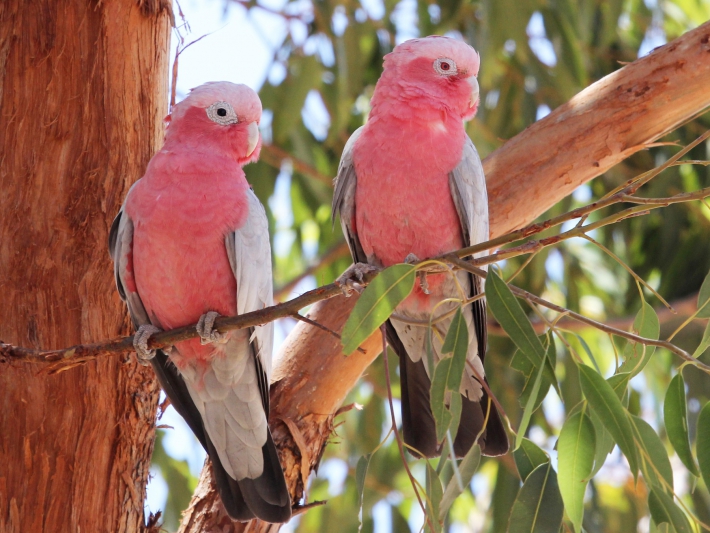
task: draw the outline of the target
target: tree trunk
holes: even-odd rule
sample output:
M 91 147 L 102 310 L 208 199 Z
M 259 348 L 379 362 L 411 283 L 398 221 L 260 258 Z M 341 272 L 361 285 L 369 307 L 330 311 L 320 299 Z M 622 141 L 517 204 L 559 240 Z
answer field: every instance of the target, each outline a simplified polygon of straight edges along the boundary
M 488 185 L 492 238 L 530 223 L 573 190 L 670 131 L 710 105 L 710 92 L 706 86 L 710 75 L 710 22 L 593 84 L 568 102 L 509 141 L 483 161 Z M 307 476 L 318 464 L 333 425 L 333 419 L 344 398 L 381 350 L 379 334 L 375 334 L 363 344 L 367 354 L 356 353 L 347 358 L 342 355 L 340 343 L 328 333 L 300 322 L 284 342 L 283 353 L 272 384 L 270 420 L 294 503 L 302 498 Z M 199 485 L 183 520 L 180 533 L 255 531 L 274 531 L 279 527 L 255 521 L 245 524 L 232 524 L 225 516 L 215 492 L 210 486 L 210 469 L 204 467 Z M 339 332 L 357 299 L 338 297 L 314 304 L 309 317 Z
M 111 221 L 130 185 L 141 176 L 149 159 L 163 140 L 162 118 L 167 112 L 167 74 L 171 10 L 168 0 L 1 0 L 0 5 L 0 219 L 0 340 L 28 347 L 55 348 L 127 334 L 128 320 L 114 287 L 106 242 Z M 125 358 L 102 358 L 58 375 L 46 375 L 38 365 L 0 365 L 0 533 L 134 531 L 143 529 L 143 504 L 153 442 L 158 387 L 151 372 Z

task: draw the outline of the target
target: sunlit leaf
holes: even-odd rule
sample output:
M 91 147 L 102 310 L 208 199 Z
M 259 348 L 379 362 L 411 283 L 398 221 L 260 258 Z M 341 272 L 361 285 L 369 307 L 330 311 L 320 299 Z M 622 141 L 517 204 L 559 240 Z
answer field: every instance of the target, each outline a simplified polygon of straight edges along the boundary
M 680 371 L 671 381 L 666 393 L 663 407 L 665 427 L 668 438 L 676 453 L 688 470 L 696 476 L 699 476 L 699 472 L 693 458 L 690 446 L 687 416 L 685 385 Z
M 617 443 L 629 462 L 632 474 L 636 475 L 638 471 L 638 463 L 631 422 L 624 407 L 611 386 L 594 370 L 584 365 L 579 366 L 582 389 L 590 405 L 599 415 L 602 422 Z
M 640 418 L 632 415 L 631 417 L 634 424 L 637 436 L 640 442 L 640 457 L 641 467 L 644 477 L 649 485 L 660 491 L 672 492 L 673 484 L 673 473 L 667 451 L 660 438 L 649 424 Z
M 520 476 L 521 480 L 525 481 L 531 472 L 541 465 L 550 461 L 549 456 L 540 448 L 527 438 L 523 438 L 521 444 L 513 453 L 514 458 L 518 472 Z
M 411 292 L 415 282 L 415 265 L 398 264 L 387 268 L 374 278 L 360 296 L 343 329 L 342 336 L 343 349 L 345 354 L 350 354 L 381 325 L 386 321 L 398 304 L 402 302 Z
M 699 415 L 697 423 L 697 432 L 696 439 L 697 445 L 696 450 L 698 461 L 700 471 L 707 487 L 710 487 L 710 445 L 708 445 L 710 442 L 710 401 L 702 409 Z
M 693 357 L 697 358 L 703 354 L 708 347 L 710 347 L 710 322 L 708 322 L 704 331 L 703 336 L 699 345 L 693 353 Z
M 661 490 L 651 489 L 648 499 L 649 507 L 653 519 L 656 524 L 668 523 L 674 528 L 676 533 L 691 533 L 693 531 L 687 518 L 683 512 L 675 503 L 671 497 Z
M 623 353 L 624 361 L 617 372 L 630 372 L 632 376 L 638 374 L 646 365 L 655 351 L 655 347 L 629 341 L 626 346 Z M 637 314 L 633 324 L 633 331 L 642 337 L 658 340 L 660 329 L 658 317 L 653 308 L 648 303 L 644 301 L 641 308 Z
M 540 365 L 536 372 L 530 395 L 524 409 L 520 424 L 516 435 L 515 448 L 517 449 L 520 445 L 525 434 L 532 415 L 535 409 L 536 399 L 541 385 L 544 372 L 544 365 Z
M 426 489 L 427 497 L 431 505 L 431 509 L 427 509 L 427 515 L 429 518 L 427 525 L 430 523 L 436 528 L 436 531 L 441 531 L 441 523 L 438 517 L 440 516 L 440 507 L 443 496 L 443 491 L 440 479 L 436 472 L 428 461 L 426 463 Z
M 696 316 L 699 318 L 710 318 L 710 270 L 704 279 L 704 280 L 699 291 L 697 303 L 698 313 Z
M 522 309 L 519 303 L 504 281 L 491 268 L 486 279 L 485 289 L 488 306 L 496 319 L 518 348 L 526 354 L 531 360 L 535 361 L 537 366 L 543 361 L 546 355 L 545 349 L 535 333 L 532 325 Z
M 371 458 L 371 454 L 367 454 L 359 458 L 356 468 L 356 476 L 355 474 L 358 499 L 358 515 L 360 518 L 359 532 L 362 528 L 363 523 L 362 520 L 362 511 L 365 481 L 369 464 Z
M 564 508 L 558 485 L 557 476 L 549 462 L 537 467 L 526 479 L 516 499 L 511 512 L 508 533 L 558 533 L 562 522 Z
M 584 413 L 580 411 L 570 417 L 563 425 L 557 445 L 558 456 L 559 486 L 566 512 L 577 532 L 581 531 L 581 527 L 584 511 L 583 500 L 589 477 L 593 466 L 595 453 L 595 433 L 593 423 Z
M 459 465 L 459 469 L 462 485 L 464 489 L 469 485 L 479 465 L 481 457 L 480 448 L 476 443 L 467 453 Z M 457 479 L 454 475 L 448 483 L 441 500 L 439 512 L 439 517 L 442 521 L 454 501 L 462 492 Z

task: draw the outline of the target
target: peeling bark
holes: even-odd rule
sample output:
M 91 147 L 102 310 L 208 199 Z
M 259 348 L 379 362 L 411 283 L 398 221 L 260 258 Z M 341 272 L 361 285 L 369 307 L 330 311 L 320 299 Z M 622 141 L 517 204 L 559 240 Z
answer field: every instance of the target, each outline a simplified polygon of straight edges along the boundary
M 170 14 L 168 1 L 4 0 L 0 4 L 0 218 L 0 339 L 17 345 L 54 348 L 116 336 L 128 332 L 127 317 L 114 288 L 106 243 L 110 223 L 130 185 L 139 177 L 163 138 L 162 118 L 167 110 L 167 73 Z M 151 372 L 123 358 L 103 358 L 71 371 L 49 376 L 40 372 L 41 365 L 0 365 L 0 533 L 100 531 L 125 532 L 143 529 L 143 503 L 153 443 L 158 387 Z
M 495 237 L 528 224 L 580 185 L 592 179 L 689 119 L 710 104 L 707 82 L 710 77 L 710 22 L 593 84 L 568 102 L 509 141 L 483 161 L 487 179 L 491 218 L 491 236 Z M 334 414 L 359 378 L 381 350 L 379 332 L 363 344 L 367 354 L 342 355 L 339 341 L 320 329 L 299 322 L 284 343 L 271 392 L 271 423 L 294 503 L 298 504 L 304 493 L 304 467 L 311 471 L 317 466 L 332 428 Z M 214 490 L 209 489 L 209 468 L 204 468 L 198 488 L 184 517 L 180 533 L 256 531 L 278 531 L 278 526 L 255 521 L 246 524 L 228 523 Z M 337 297 L 314 305 L 310 313 L 311 318 L 339 332 L 357 298 Z M 304 454 L 299 446 L 290 426 L 297 427 L 307 448 Z

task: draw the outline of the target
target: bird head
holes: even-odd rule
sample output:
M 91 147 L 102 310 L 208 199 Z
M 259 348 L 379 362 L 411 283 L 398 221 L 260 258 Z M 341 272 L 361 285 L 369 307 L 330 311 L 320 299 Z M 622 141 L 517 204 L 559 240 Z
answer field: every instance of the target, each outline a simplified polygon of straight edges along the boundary
M 261 138 L 258 126 L 261 117 L 262 107 L 258 94 L 245 85 L 222 81 L 220 82 L 209 82 L 191 90 L 187 97 L 176 105 L 166 119 L 168 125 L 165 143 L 187 141 L 194 146 L 210 146 L 233 156 L 241 166 L 258 159 L 261 146 Z
M 480 62 L 479 54 L 468 44 L 453 38 L 441 36 L 431 36 L 423 38 L 410 40 L 399 45 L 385 57 L 382 79 L 388 85 L 397 86 L 398 98 L 405 100 L 423 101 L 448 108 L 460 114 L 465 120 L 473 117 L 477 111 L 479 100 L 479 89 L 477 78 Z

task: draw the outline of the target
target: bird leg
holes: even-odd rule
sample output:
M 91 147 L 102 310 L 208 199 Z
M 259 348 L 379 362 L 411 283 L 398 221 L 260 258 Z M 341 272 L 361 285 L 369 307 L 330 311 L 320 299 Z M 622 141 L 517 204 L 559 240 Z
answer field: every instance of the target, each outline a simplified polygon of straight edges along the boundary
M 216 318 L 220 316 L 218 312 L 210 311 L 201 316 L 196 326 L 196 329 L 200 337 L 202 345 L 213 344 L 215 343 L 222 344 L 226 343 L 229 339 L 229 333 L 221 333 L 213 329 Z
M 429 287 L 427 279 L 427 271 L 420 271 L 417 273 L 419 280 L 421 289 L 424 294 L 430 294 Z M 416 264 L 420 262 L 420 260 L 415 254 L 411 253 L 407 255 L 404 261 L 407 264 Z
M 148 366 L 150 360 L 154 358 L 156 353 L 156 350 L 148 348 L 148 342 L 151 336 L 157 333 L 161 332 L 161 330 L 152 324 L 144 324 L 139 327 L 133 338 L 133 345 L 135 350 L 138 363 L 144 366 Z
M 381 268 L 365 263 L 355 263 L 347 268 L 335 281 L 336 284 L 340 286 L 343 293 L 346 297 L 350 296 L 352 291 L 355 290 L 359 295 L 365 289 L 361 284 L 363 281 L 365 275 L 373 272 L 378 272 Z

